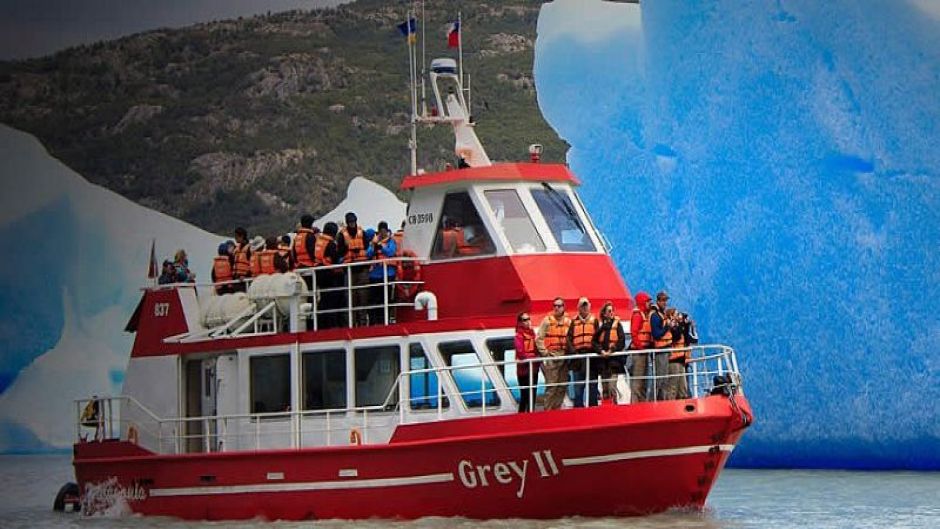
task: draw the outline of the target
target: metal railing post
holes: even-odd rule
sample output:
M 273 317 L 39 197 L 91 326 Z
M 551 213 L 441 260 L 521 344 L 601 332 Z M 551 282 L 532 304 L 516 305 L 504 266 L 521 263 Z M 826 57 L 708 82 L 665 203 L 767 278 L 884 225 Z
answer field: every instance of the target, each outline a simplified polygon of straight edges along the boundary
M 585 358 L 585 383 L 584 394 L 582 398 L 582 405 L 585 407 L 589 407 L 590 403 L 590 391 L 591 387 L 590 382 L 591 375 L 590 364 L 590 356 Z M 596 386 L 596 379 L 594 383 Z
M 486 417 L 486 402 L 487 398 L 485 387 L 485 383 L 486 377 L 484 368 L 481 365 L 481 394 L 482 404 L 481 402 L 482 410 L 482 415 Z
M 368 426 L 368 409 L 363 409 L 363 419 L 362 436 L 362 440 L 363 444 L 368 444 L 369 435 Z
M 387 325 L 389 324 L 389 306 L 388 283 L 388 278 L 387 273 L 388 269 L 387 265 L 388 261 L 383 259 L 382 263 L 383 269 L 383 295 L 384 317 L 384 324 Z
M 657 399 L 657 390 L 656 357 L 656 352 L 651 352 L 647 354 L 649 354 L 650 362 L 651 383 L 652 391 L 651 400 L 655 402 Z
M 438 420 L 442 419 L 442 380 L 441 373 L 437 372 L 436 376 L 437 382 L 437 412 Z
M 331 415 L 331 411 L 328 410 L 326 413 L 326 428 L 327 446 L 332 446 L 332 428 Z
M 698 362 L 692 361 L 692 376 L 693 382 L 692 387 L 693 389 L 692 394 L 695 398 L 699 396 L 699 391 L 698 368 Z
M 353 306 L 352 283 L 352 266 L 348 266 L 346 270 L 347 284 L 347 296 L 348 328 L 354 327 L 353 316 Z

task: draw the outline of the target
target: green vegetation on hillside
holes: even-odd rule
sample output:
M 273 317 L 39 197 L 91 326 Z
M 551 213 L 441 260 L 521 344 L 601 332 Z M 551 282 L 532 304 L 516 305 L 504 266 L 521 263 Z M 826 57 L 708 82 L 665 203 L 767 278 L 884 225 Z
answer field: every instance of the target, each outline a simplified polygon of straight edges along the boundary
M 405 41 L 395 26 L 404 21 L 408 2 L 362 0 L 336 9 L 284 13 L 147 32 L 113 41 L 69 49 L 42 59 L 0 63 L 0 121 L 36 135 L 54 155 L 82 175 L 133 200 L 215 232 L 226 233 L 238 224 L 254 232 L 277 232 L 292 227 L 301 213 L 324 214 L 343 198 L 349 180 L 362 175 L 395 190 L 408 168 L 408 59 Z M 465 68 L 471 75 L 473 114 L 481 140 L 493 160 L 525 159 L 529 143 L 545 144 L 545 161 L 563 161 L 567 147 L 541 117 L 532 80 L 533 48 L 540 1 L 522 0 L 473 4 L 444 0 L 427 2 L 427 58 L 457 55 L 446 47 L 446 29 L 460 9 L 463 19 Z M 453 160 L 453 137 L 448 126 L 420 130 L 419 166 L 436 171 Z

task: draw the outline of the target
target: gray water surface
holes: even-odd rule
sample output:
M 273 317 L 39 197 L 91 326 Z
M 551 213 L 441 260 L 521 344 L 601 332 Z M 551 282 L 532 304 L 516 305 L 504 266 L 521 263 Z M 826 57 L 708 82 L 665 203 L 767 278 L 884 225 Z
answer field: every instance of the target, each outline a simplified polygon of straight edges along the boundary
M 856 529 L 879 528 L 940 528 L 940 473 L 770 470 L 724 470 L 710 497 L 704 513 L 671 513 L 641 518 L 570 518 L 550 521 L 502 520 L 481 522 L 476 520 L 429 518 L 407 522 L 376 520 L 361 522 L 337 521 L 311 522 L 185 522 L 170 518 L 128 516 L 115 518 L 90 518 L 75 514 L 53 512 L 51 508 L 54 497 L 62 484 L 74 479 L 68 455 L 0 456 L 0 528 L 179 528 L 298 528 L 302 527 L 335 528 L 469 529 L 474 528 L 568 528 L 573 527 L 654 529 L 677 528 L 709 529 L 742 528 Z

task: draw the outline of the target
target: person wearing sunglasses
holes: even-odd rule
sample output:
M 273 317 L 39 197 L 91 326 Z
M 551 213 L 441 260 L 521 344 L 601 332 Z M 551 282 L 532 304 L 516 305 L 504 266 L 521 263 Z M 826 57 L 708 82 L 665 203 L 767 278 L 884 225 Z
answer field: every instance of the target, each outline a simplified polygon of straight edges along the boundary
M 539 357 L 535 343 L 536 337 L 531 325 L 531 319 L 528 313 L 522 312 L 517 315 L 515 342 L 517 380 L 520 388 L 519 412 L 529 412 L 534 410 L 534 400 L 535 386 L 537 382 L 539 366 L 538 362 L 526 362 Z
M 566 315 L 564 299 L 558 297 L 553 300 L 553 311 L 543 319 L 536 334 L 536 346 L 540 356 L 547 359 L 542 362 L 542 370 L 546 385 L 544 404 L 544 410 L 550 410 L 559 409 L 563 403 L 567 388 L 568 373 L 566 363 L 562 357 L 566 354 L 567 336 L 572 320 Z

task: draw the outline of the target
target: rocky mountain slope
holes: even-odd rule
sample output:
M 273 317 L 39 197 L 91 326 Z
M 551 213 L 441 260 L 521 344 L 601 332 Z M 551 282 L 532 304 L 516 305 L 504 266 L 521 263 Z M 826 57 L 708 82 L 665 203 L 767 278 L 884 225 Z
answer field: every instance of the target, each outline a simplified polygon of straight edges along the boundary
M 396 28 L 410 3 L 362 0 L 335 9 L 284 13 L 147 32 L 113 41 L 69 49 L 43 59 L 0 63 L 0 121 L 38 136 L 52 154 L 82 175 L 137 202 L 215 232 L 230 232 L 235 225 L 245 225 L 252 232 L 276 232 L 292 227 L 301 213 L 325 214 L 340 200 L 351 178 L 364 175 L 394 190 L 408 167 L 408 62 L 405 41 Z M 567 147 L 539 114 L 532 72 L 534 39 L 540 1 L 526 0 L 474 4 L 444 0 L 427 2 L 427 58 L 456 55 L 445 47 L 448 24 L 462 10 L 466 70 L 471 73 L 472 110 L 480 136 L 494 160 L 524 159 L 528 143 L 544 143 L 546 161 L 563 161 Z M 420 132 L 420 166 L 434 171 L 452 160 L 452 134 L 441 126 Z

